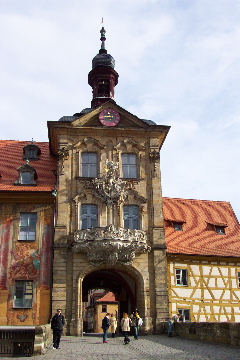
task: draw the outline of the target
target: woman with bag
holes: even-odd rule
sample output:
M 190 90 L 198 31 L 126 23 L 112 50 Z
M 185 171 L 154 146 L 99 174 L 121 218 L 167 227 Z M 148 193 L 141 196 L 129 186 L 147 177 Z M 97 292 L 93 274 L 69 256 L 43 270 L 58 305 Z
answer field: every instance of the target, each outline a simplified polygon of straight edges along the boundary
M 121 320 L 121 327 L 123 334 L 124 338 L 124 342 L 126 346 L 130 341 L 129 336 L 128 338 L 128 333 L 130 330 L 131 320 L 128 316 L 128 314 L 124 312 L 123 314 L 123 318 Z

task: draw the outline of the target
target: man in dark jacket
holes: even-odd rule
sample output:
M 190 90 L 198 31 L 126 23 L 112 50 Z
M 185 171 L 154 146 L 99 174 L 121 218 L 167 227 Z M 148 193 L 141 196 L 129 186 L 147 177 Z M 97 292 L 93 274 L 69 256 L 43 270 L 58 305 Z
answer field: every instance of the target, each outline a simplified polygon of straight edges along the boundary
M 102 321 L 103 337 L 103 343 L 107 343 L 106 338 L 107 340 L 107 332 L 109 328 L 110 324 L 110 320 L 109 319 L 110 313 L 106 313 L 106 314 Z
M 65 324 L 65 319 L 63 315 L 61 313 L 61 309 L 57 309 L 57 312 L 53 317 L 51 321 L 51 328 L 53 331 L 53 349 L 59 349 L 60 339 L 62 334 L 63 328 L 63 327 Z

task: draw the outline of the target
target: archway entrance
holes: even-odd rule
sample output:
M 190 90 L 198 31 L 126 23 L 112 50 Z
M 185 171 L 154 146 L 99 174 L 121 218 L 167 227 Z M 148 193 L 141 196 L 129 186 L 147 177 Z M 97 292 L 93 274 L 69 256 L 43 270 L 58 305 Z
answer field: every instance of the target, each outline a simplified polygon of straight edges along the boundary
M 99 332 L 99 325 L 106 312 L 112 312 L 111 309 L 114 309 L 113 304 L 110 299 L 105 301 L 96 297 L 96 300 L 89 295 L 92 293 L 98 289 L 101 298 L 100 288 L 107 293 L 113 293 L 114 295 L 117 318 L 119 324 L 123 312 L 130 314 L 137 305 L 137 292 L 136 280 L 126 272 L 113 268 L 103 269 L 92 272 L 85 276 L 82 283 L 82 303 L 84 326 L 85 333 L 90 328 L 88 323 L 89 315 L 90 313 L 94 323 L 93 330 L 95 332 Z M 100 305 L 102 309 L 98 309 Z M 107 299 L 104 296 L 102 299 Z

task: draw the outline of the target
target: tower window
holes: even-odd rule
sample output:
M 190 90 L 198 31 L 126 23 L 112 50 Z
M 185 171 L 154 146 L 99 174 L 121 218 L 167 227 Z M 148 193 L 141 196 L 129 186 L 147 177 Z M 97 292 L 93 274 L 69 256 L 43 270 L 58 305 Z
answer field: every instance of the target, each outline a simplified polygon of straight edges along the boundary
M 176 284 L 182 286 L 188 286 L 187 275 L 187 269 L 176 269 Z
M 137 178 L 137 156 L 134 154 L 122 154 L 122 166 L 123 178 Z
M 32 307 L 33 293 L 33 281 L 21 281 L 17 280 L 15 281 L 14 292 L 14 307 L 17 308 L 30 308 Z
M 123 208 L 124 224 L 124 228 L 133 229 L 140 229 L 139 209 L 139 207 L 135 205 L 124 205 Z
M 106 80 L 100 80 L 99 82 L 98 93 L 98 97 L 110 97 L 110 85 L 109 80 L 105 79 Z
M 94 228 L 97 227 L 98 223 L 98 210 L 97 205 L 89 204 L 82 204 L 81 207 L 81 228 L 82 230 L 90 228 Z
M 81 161 L 82 169 L 81 173 L 82 177 L 97 177 L 97 154 L 95 153 L 89 152 L 85 152 L 81 154 Z
M 20 223 L 19 240 L 28 241 L 35 241 L 36 239 L 36 227 L 37 217 L 37 213 L 21 213 L 20 216 Z

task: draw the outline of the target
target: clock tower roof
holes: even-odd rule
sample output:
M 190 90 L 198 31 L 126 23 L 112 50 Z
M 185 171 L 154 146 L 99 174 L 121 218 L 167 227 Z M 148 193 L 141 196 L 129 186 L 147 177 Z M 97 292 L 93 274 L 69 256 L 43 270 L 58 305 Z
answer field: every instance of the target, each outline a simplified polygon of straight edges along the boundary
M 106 49 L 105 46 L 105 42 L 106 38 L 105 36 L 106 32 L 103 26 L 101 30 L 100 29 L 101 36 L 100 41 L 101 39 L 101 49 L 100 49 L 98 54 L 93 58 L 92 63 L 92 69 L 93 69 L 98 66 L 109 66 L 113 68 L 114 70 L 115 65 L 115 61 L 113 57 L 109 54 L 108 54 Z
M 105 42 L 106 38 L 105 36 L 106 32 L 103 26 L 100 31 L 101 35 L 101 47 L 98 54 L 93 58 L 92 63 L 92 69 L 88 75 L 88 84 L 92 87 L 93 91 L 93 96 L 91 104 L 92 108 L 100 105 L 110 100 L 114 100 L 114 89 L 118 82 L 118 73 L 114 70 L 115 64 L 115 60 L 111 55 L 107 53 L 105 46 Z

